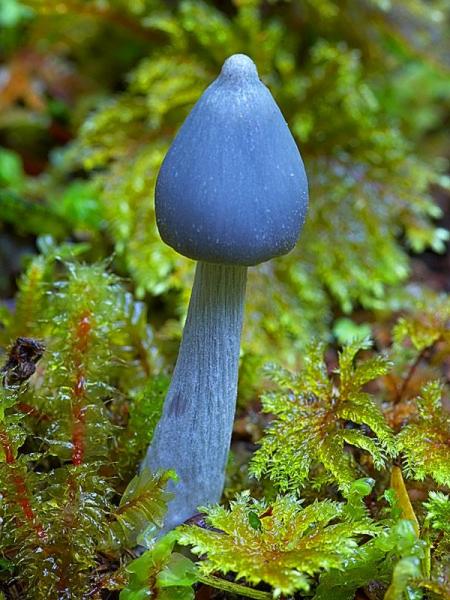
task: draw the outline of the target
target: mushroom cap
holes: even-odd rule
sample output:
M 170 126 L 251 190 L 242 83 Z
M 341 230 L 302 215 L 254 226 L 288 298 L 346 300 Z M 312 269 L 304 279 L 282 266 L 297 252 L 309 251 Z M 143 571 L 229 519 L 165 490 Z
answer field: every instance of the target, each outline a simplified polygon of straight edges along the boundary
M 260 80 L 254 63 L 249 57 L 237 53 L 226 60 L 219 76 L 204 92 L 181 127 L 164 160 L 157 179 L 155 198 L 157 226 L 163 240 L 180 253 L 192 259 L 221 264 L 254 265 L 289 252 L 295 245 L 306 216 L 308 197 L 307 179 L 300 153 L 284 119 L 270 92 Z

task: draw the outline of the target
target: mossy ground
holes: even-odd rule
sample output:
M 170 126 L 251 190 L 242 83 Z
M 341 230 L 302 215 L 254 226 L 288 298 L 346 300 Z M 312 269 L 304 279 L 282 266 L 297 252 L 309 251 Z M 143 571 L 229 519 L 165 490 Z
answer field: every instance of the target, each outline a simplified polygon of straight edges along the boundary
M 61 0 L 4 0 L 0 5 L 0 343 L 5 367 L 0 402 L 0 591 L 6 599 L 156 598 L 160 600 L 229 600 L 240 597 L 387 600 L 450 599 L 450 414 L 450 254 L 447 247 L 450 212 L 446 126 L 449 122 L 448 7 L 440 1 L 229 0 Z M 226 58 L 237 51 L 251 56 L 280 106 L 302 152 L 310 183 L 311 204 L 306 228 L 296 249 L 287 257 L 251 269 L 242 346 L 238 405 L 223 505 L 206 508 L 201 521 L 152 546 L 152 534 L 164 519 L 169 474 L 136 474 L 159 416 L 176 356 L 192 280 L 193 264 L 160 242 L 154 219 L 153 190 L 159 165 L 179 125 Z M 136 543 L 150 548 L 137 560 Z

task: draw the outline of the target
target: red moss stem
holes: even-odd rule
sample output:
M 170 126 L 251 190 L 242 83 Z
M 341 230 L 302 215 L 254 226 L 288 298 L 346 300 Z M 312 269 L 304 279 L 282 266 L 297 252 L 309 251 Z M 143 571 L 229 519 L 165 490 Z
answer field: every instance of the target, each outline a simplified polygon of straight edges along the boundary
M 74 353 L 75 373 L 75 379 L 72 388 L 72 463 L 76 466 L 80 466 L 84 460 L 86 441 L 86 408 L 85 403 L 86 385 L 84 359 L 89 343 L 92 325 L 91 324 L 91 315 L 90 311 L 84 311 L 80 316 L 76 325 L 73 348 Z
M 25 415 L 34 417 L 40 421 L 51 421 L 50 417 L 46 414 L 41 412 L 40 410 L 33 406 L 24 402 L 20 402 L 16 404 L 17 409 Z
M 10 466 L 9 475 L 14 488 L 16 496 L 14 500 L 20 507 L 25 518 L 32 526 L 39 538 L 43 540 L 46 536 L 43 527 L 38 521 L 36 516 L 32 508 L 26 483 L 23 475 L 19 472 L 18 467 L 10 440 L 7 432 L 0 430 L 0 443 L 4 451 L 6 464 Z
M 76 466 L 80 466 L 84 460 L 85 449 L 86 411 L 86 407 L 82 406 L 81 403 L 77 402 L 72 409 L 72 417 L 73 421 L 72 432 L 72 463 Z

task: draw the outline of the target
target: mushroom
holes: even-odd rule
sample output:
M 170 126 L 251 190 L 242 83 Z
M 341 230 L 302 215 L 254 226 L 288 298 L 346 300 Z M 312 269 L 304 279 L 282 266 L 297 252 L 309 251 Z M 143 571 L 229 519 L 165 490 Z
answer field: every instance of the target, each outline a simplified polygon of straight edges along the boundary
M 162 164 L 156 183 L 155 200 L 157 225 L 162 239 L 182 255 L 198 261 L 192 292 L 178 357 L 161 418 L 156 428 L 144 463 L 152 470 L 174 469 L 179 481 L 173 484 L 174 498 L 169 504 L 165 530 L 171 529 L 196 513 L 198 506 L 221 501 L 236 404 L 239 358 L 247 268 L 288 252 L 294 247 L 305 219 L 308 199 L 307 179 L 299 151 L 284 119 L 270 92 L 260 80 L 254 63 L 247 55 L 237 54 L 226 59 L 219 76 L 204 92 L 181 127 Z

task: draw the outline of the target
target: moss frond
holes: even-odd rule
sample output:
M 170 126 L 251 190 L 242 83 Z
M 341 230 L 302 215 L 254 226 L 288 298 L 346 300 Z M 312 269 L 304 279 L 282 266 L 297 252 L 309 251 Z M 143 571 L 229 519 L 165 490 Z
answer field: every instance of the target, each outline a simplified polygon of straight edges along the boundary
M 136 544 L 137 538 L 149 525 L 153 524 L 156 529 L 162 527 L 168 503 L 173 496 L 164 490 L 170 479 L 176 479 L 175 473 L 169 472 L 153 476 L 147 469 L 143 469 L 140 474 L 136 476 L 130 481 L 121 498 L 119 505 L 112 515 L 113 521 L 111 528 L 111 540 L 113 543 L 115 537 L 131 547 Z
M 417 401 L 418 407 L 418 414 L 416 419 L 405 427 L 398 435 L 398 448 L 403 456 L 407 475 L 415 479 L 422 480 L 429 475 L 440 485 L 450 485 L 450 415 L 442 405 L 441 400 L 443 392 L 443 387 L 437 380 L 426 385 Z
M 308 591 L 310 586 L 310 578 L 321 571 L 341 567 L 349 556 L 354 552 L 362 535 L 371 535 L 375 531 L 366 523 L 351 523 L 343 521 L 343 505 L 327 500 L 302 507 L 301 502 L 290 496 L 280 496 L 272 503 L 254 500 L 244 493 L 231 502 L 229 510 L 219 506 L 205 508 L 207 522 L 213 529 L 206 529 L 195 526 L 181 526 L 177 531 L 179 544 L 192 546 L 193 553 L 206 556 L 199 564 L 200 572 L 207 574 L 218 571 L 224 574 L 233 573 L 238 580 L 242 578 L 254 585 L 264 582 L 271 586 L 275 597 L 285 594 L 292 594 L 297 590 Z
M 252 461 L 252 472 L 259 477 L 266 474 L 281 490 L 296 490 L 303 487 L 317 465 L 323 465 L 331 480 L 336 481 L 342 489 L 346 489 L 355 477 L 355 465 L 350 454 L 346 451 L 345 443 L 366 451 L 370 454 L 376 468 L 381 468 L 385 462 L 386 455 L 395 453 L 395 445 L 392 433 L 373 397 L 361 389 L 365 384 L 385 374 L 389 368 L 389 361 L 381 356 L 356 363 L 355 358 L 358 352 L 368 347 L 367 342 L 355 343 L 343 349 L 339 355 L 338 384 L 328 375 L 323 356 L 323 347 L 313 345 L 305 355 L 304 370 L 296 376 L 273 365 L 268 371 L 278 389 L 263 396 L 263 411 L 274 415 L 274 419 L 262 439 L 261 446 Z M 286 445 L 286 439 L 292 440 Z
M 400 345 L 409 339 L 416 350 L 420 352 L 434 345 L 439 341 L 444 343 L 448 349 L 450 346 L 450 330 L 449 326 L 450 314 L 450 299 L 444 295 L 434 295 L 428 294 L 416 304 L 415 309 L 409 316 L 400 318 L 395 327 L 393 333 L 393 337 L 396 344 Z
M 450 497 L 442 492 L 435 491 L 431 491 L 429 495 L 428 501 L 424 503 L 424 505 L 427 511 L 426 521 L 428 525 L 435 529 L 442 531 L 447 535 L 450 535 Z

